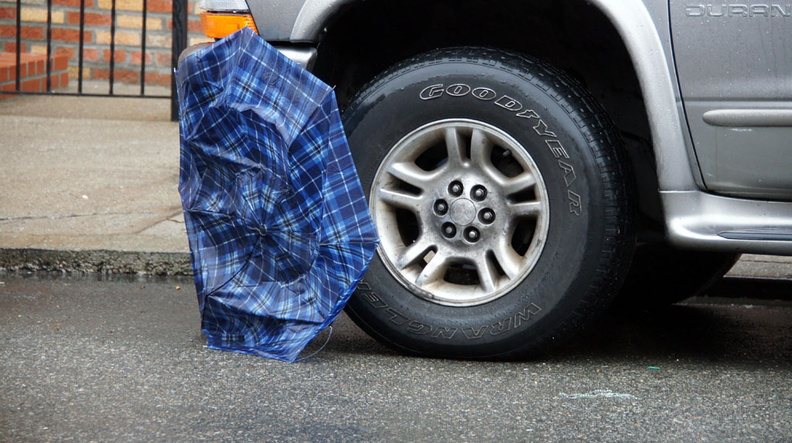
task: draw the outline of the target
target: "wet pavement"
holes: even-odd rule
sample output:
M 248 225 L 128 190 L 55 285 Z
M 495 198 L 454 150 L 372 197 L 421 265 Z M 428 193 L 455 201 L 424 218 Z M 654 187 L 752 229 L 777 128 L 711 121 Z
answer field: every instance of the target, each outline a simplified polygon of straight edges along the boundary
M 378 344 L 341 316 L 324 350 L 295 365 L 205 348 L 191 279 L 0 274 L 0 441 L 117 440 L 404 441 L 595 439 L 600 440 L 733 440 L 792 441 L 792 303 L 779 301 L 699 299 L 654 313 L 611 314 L 576 342 L 540 360 L 507 363 L 450 361 L 405 357 Z M 322 346 L 314 342 L 306 354 Z

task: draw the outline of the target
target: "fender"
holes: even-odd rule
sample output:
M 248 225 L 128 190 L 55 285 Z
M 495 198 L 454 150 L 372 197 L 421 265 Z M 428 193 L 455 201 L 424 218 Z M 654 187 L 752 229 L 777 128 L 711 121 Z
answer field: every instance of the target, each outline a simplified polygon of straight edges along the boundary
M 692 171 L 698 171 L 697 165 L 691 163 L 684 136 L 687 126 L 681 117 L 678 105 L 679 95 L 672 69 L 671 56 L 663 44 L 656 24 L 642 0 L 590 0 L 612 23 L 619 33 L 628 50 L 640 82 L 651 127 L 660 186 L 662 190 L 685 191 L 700 190 Z M 316 41 L 327 20 L 343 6 L 357 0 L 304 0 L 290 35 L 290 41 Z M 661 21 L 668 22 L 667 4 L 663 1 Z M 663 32 L 664 37 L 669 38 L 667 32 Z
M 248 2 L 252 13 L 257 19 L 257 26 L 262 36 L 269 41 L 280 41 L 314 43 L 318 41 L 320 33 L 330 18 L 341 10 L 342 6 L 361 0 L 290 0 L 278 2 L 278 8 L 272 7 L 272 2 L 266 1 Z

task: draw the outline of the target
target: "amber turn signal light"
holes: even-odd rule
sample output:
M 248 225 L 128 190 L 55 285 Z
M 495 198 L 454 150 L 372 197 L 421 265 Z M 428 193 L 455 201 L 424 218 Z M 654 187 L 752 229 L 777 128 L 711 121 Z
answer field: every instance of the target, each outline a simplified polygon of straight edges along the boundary
M 253 18 L 250 14 L 235 14 L 207 12 L 202 12 L 200 16 L 202 30 L 205 35 L 210 38 L 219 39 L 223 38 L 237 31 L 246 27 L 250 28 L 258 34 Z

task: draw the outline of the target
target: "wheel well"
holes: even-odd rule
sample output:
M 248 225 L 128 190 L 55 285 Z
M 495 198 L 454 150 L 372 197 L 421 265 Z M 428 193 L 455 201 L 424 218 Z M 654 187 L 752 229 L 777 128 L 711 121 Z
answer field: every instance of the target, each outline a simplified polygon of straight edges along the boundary
M 322 35 L 315 73 L 334 87 L 342 110 L 360 88 L 388 67 L 411 56 L 437 48 L 457 46 L 485 46 L 515 51 L 538 58 L 566 71 L 585 85 L 607 111 L 624 136 L 638 184 L 641 212 L 656 221 L 662 220 L 650 130 L 639 83 L 628 52 L 615 28 L 599 10 L 584 0 L 502 0 L 494 3 L 481 0 L 437 0 L 430 2 L 423 0 L 371 0 L 352 3 L 335 16 Z

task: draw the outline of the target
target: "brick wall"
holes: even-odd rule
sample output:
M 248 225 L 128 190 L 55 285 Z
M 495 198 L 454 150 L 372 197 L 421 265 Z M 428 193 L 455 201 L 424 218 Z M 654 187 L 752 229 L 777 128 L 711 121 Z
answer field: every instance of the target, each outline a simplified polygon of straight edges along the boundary
M 2 94 L 2 91 L 17 91 L 16 73 L 19 71 L 20 77 L 19 90 L 25 92 L 38 92 L 52 90 L 67 86 L 68 82 L 67 64 L 68 60 L 66 55 L 52 55 L 49 70 L 49 79 L 47 75 L 47 55 L 31 54 L 20 54 L 19 70 L 17 68 L 17 61 L 16 54 L 0 52 L 0 99 L 11 97 L 11 95 Z
M 69 64 L 68 71 L 70 79 L 78 79 L 78 58 L 80 34 L 80 3 L 84 2 L 85 7 L 83 40 L 83 79 L 109 80 L 110 70 L 109 59 L 114 58 L 114 79 L 118 82 L 137 84 L 144 80 L 146 85 L 170 85 L 172 33 L 172 2 L 164 0 L 146 0 L 146 34 L 142 33 L 144 0 L 115 0 L 116 13 L 115 28 L 115 51 L 111 55 L 111 12 L 113 0 L 21 0 L 21 49 L 23 53 L 46 54 L 47 42 L 47 2 L 51 2 L 51 46 L 53 54 L 64 54 L 68 56 Z M 0 52 L 15 52 L 17 31 L 16 21 L 17 1 L 0 1 Z M 200 26 L 195 7 L 196 1 L 189 3 L 189 30 L 188 45 L 207 40 L 200 32 Z M 141 63 L 145 63 L 145 79 L 140 79 Z M 145 53 L 141 50 L 144 39 L 146 44 Z

